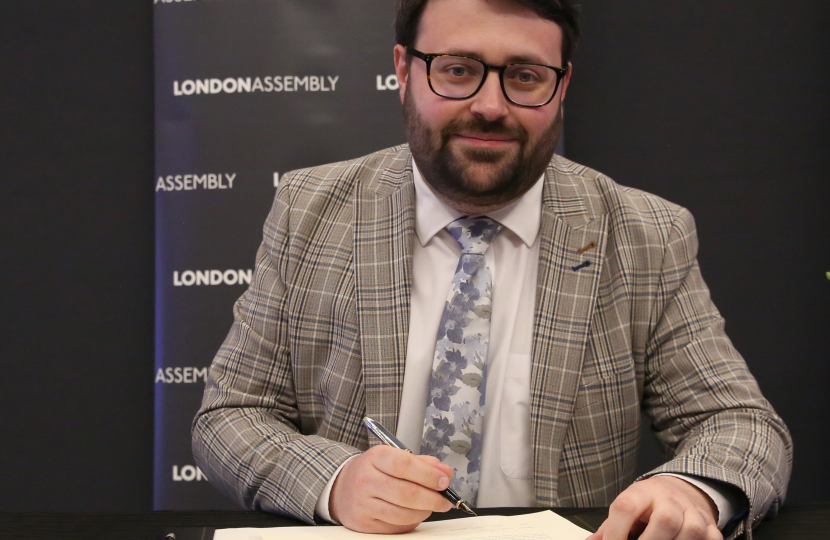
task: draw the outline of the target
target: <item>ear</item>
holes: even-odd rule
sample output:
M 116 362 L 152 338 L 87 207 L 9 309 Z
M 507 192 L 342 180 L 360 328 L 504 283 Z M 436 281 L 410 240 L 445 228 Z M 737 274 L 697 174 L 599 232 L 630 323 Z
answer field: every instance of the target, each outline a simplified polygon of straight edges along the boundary
M 573 66 L 570 61 L 568 64 L 568 70 L 565 76 L 561 82 L 559 92 L 561 92 L 560 102 L 564 101 L 567 91 L 573 70 Z
M 403 103 L 407 85 L 408 83 L 409 70 L 407 64 L 407 56 L 405 47 L 399 44 L 394 47 L 394 57 L 395 69 L 399 85 L 399 92 L 402 105 Z

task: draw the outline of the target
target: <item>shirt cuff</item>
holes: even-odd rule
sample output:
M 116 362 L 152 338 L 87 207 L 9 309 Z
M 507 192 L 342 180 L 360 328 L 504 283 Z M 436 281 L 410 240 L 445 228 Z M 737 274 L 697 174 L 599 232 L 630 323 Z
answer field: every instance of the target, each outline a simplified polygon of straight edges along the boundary
M 329 510 L 329 502 L 331 490 L 335 481 L 343 467 L 353 458 L 358 457 L 355 455 L 343 462 L 334 473 L 325 486 L 319 497 L 315 507 L 315 514 L 320 518 L 331 523 L 339 525 L 339 523 L 331 517 Z
M 671 473 L 662 473 L 654 476 L 672 476 L 683 480 L 693 485 L 705 493 L 715 504 L 719 512 L 717 525 L 719 530 L 722 530 L 736 514 L 746 509 L 746 505 L 743 499 L 737 491 L 729 485 L 721 482 L 703 478 Z

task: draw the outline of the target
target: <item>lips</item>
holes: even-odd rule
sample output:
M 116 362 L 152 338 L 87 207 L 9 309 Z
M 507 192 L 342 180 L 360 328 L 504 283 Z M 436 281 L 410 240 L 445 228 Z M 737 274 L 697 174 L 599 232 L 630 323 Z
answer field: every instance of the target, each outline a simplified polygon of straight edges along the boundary
M 505 135 L 493 133 L 487 133 L 463 132 L 455 134 L 455 137 L 462 142 L 476 146 L 493 148 L 500 147 L 517 142 L 515 138 Z

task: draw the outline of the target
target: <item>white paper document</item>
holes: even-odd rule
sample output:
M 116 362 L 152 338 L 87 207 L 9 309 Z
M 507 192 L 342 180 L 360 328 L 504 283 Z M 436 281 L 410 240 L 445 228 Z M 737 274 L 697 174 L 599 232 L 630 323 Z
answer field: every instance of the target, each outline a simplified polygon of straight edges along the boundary
M 422 523 L 413 531 L 394 537 L 409 540 L 585 540 L 592 533 L 581 528 L 551 511 L 547 510 L 538 513 L 507 517 L 501 516 L 490 516 L 470 517 L 434 522 Z M 253 528 L 223 529 L 215 531 L 214 540 L 377 540 L 380 536 L 355 532 L 340 526 L 302 526 L 297 527 Z

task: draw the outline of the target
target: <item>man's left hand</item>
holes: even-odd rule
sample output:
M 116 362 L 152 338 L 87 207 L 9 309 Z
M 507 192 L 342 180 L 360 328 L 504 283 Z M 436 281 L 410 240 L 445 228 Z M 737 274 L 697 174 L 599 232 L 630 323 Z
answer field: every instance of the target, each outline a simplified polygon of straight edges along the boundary
M 586 540 L 627 540 L 630 534 L 643 540 L 722 540 L 723 537 L 717 527 L 718 510 L 713 501 L 703 492 L 691 484 L 679 478 L 668 476 L 656 476 L 633 484 L 619 495 L 610 506 L 608 518 L 594 534 Z

